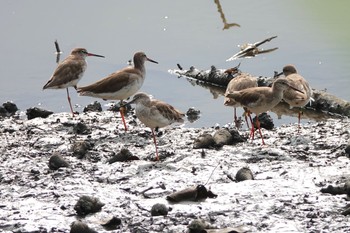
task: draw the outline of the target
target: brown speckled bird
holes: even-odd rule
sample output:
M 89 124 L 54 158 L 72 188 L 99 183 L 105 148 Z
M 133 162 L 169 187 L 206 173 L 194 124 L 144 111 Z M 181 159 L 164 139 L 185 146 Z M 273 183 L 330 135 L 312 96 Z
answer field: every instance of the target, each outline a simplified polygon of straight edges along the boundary
M 87 67 L 87 64 L 85 60 L 87 56 L 91 56 L 104 57 L 104 56 L 88 53 L 85 48 L 76 48 L 72 50 L 70 55 L 60 63 L 59 63 L 52 76 L 50 80 L 44 85 L 43 89 L 61 89 L 66 88 L 67 92 L 67 96 L 71 111 L 74 117 L 74 112 L 71 104 L 71 100 L 69 94 L 68 87 L 73 87 L 77 90 L 77 84 L 82 77 Z
M 145 61 L 149 61 L 155 63 L 159 63 L 155 61 L 148 58 L 144 52 L 138 52 L 134 54 L 133 63 L 134 61 L 134 67 L 127 67 L 121 70 L 119 70 L 100 80 L 90 85 L 78 88 L 78 93 L 82 96 L 89 96 L 94 97 L 101 98 L 105 100 L 120 100 L 122 106 L 122 101 L 128 98 L 136 93 L 141 87 L 145 79 L 146 74 L 146 70 L 144 65 Z M 126 132 L 127 130 L 126 121 L 125 123 L 123 108 L 120 108 L 120 112 L 124 126 Z
M 176 122 L 179 123 L 183 123 L 185 114 L 184 114 L 177 110 L 172 106 L 164 102 L 150 98 L 150 96 L 145 93 L 137 93 L 133 98 L 128 104 L 136 104 L 135 110 L 137 118 L 145 125 L 151 128 L 153 138 L 155 146 L 156 152 L 156 160 L 159 160 L 157 145 L 154 130 L 158 128 L 164 127 Z

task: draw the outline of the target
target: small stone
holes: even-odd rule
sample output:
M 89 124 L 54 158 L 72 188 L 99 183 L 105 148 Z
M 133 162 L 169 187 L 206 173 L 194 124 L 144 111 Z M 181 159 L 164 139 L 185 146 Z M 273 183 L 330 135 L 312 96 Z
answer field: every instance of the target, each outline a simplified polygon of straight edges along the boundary
M 56 153 L 55 153 L 50 157 L 49 162 L 49 168 L 52 170 L 57 170 L 61 167 L 68 167 L 69 165 L 69 164 L 60 154 Z
M 87 105 L 83 110 L 83 112 L 100 112 L 102 111 L 102 107 L 100 103 L 98 101 L 94 101 L 93 103 Z
M 51 111 L 46 110 L 35 107 L 33 107 L 28 109 L 27 108 L 26 113 L 28 120 L 33 119 L 39 117 L 43 118 L 47 118 L 50 115 L 54 113 Z
M 106 230 L 113 230 L 117 229 L 117 228 L 122 222 L 120 218 L 113 216 L 112 218 L 105 223 L 101 224 Z
M 165 216 L 167 215 L 169 210 L 167 206 L 163 204 L 159 203 L 155 204 L 154 204 L 151 209 L 151 215 L 154 216 Z
M 13 103 L 8 101 L 8 102 L 3 103 L 3 107 L 7 110 L 6 111 L 12 115 L 16 113 L 18 110 L 17 106 L 15 106 L 17 105 Z
M 96 233 L 98 232 L 92 229 L 86 224 L 78 220 L 76 221 L 75 221 L 71 224 L 71 228 L 70 233 Z
M 345 149 L 345 152 L 349 158 L 350 156 L 350 142 L 349 142 Z
M 0 116 L 5 117 L 9 114 L 8 113 L 6 109 L 2 106 L 0 106 Z
M 210 148 L 214 146 L 215 142 L 212 136 L 212 135 L 205 133 L 201 135 L 196 139 L 195 139 L 193 148 L 195 149 L 206 148 Z
M 83 216 L 92 213 L 99 212 L 105 204 L 104 204 L 97 198 L 84 195 L 85 196 L 81 196 L 75 205 L 74 208 L 78 215 Z
M 206 232 L 205 229 L 210 227 L 210 225 L 206 222 L 205 221 L 205 220 L 200 219 L 196 219 L 194 220 L 188 225 L 189 233 L 201 233 Z
M 240 169 L 239 168 L 238 172 L 237 172 L 235 177 L 238 182 L 246 180 L 254 180 L 254 176 L 251 170 L 247 167 L 244 167 Z
M 266 113 L 263 113 L 258 116 L 258 118 L 260 123 L 260 127 L 263 128 L 267 129 L 268 130 L 272 130 L 274 127 L 273 118 L 272 120 L 271 116 Z M 253 120 L 254 123 L 254 127 L 257 128 L 258 128 L 256 124 L 256 118 L 255 116 Z
M 238 130 L 234 129 L 230 129 L 229 131 L 232 137 L 232 144 L 240 143 L 241 142 L 245 142 L 247 139 L 243 137 L 239 134 Z
M 121 151 L 116 154 L 111 158 L 107 161 L 110 164 L 117 162 L 123 162 L 133 160 L 139 160 L 139 158 L 135 156 L 127 149 L 123 148 Z
M 231 133 L 225 128 L 223 128 L 218 130 L 214 133 L 213 138 L 217 146 L 218 145 L 231 145 L 233 141 L 233 139 Z
M 88 128 L 87 125 L 81 122 L 78 122 L 77 124 L 73 126 L 73 132 L 76 134 L 82 135 L 86 135 L 91 133 L 91 129 Z
M 82 159 L 86 154 L 88 150 L 92 148 L 93 146 L 92 144 L 86 141 L 77 141 L 73 144 L 72 149 L 73 151 L 73 155 L 77 157 L 78 159 Z

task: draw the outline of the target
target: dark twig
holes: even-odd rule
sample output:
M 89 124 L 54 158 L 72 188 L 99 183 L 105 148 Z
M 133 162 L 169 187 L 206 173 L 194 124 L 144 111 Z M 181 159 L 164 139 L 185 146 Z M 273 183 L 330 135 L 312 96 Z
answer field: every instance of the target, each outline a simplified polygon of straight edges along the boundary
M 59 63 L 60 59 L 60 56 L 62 53 L 59 47 L 59 45 L 56 39 L 54 43 L 55 44 L 56 52 L 56 63 Z

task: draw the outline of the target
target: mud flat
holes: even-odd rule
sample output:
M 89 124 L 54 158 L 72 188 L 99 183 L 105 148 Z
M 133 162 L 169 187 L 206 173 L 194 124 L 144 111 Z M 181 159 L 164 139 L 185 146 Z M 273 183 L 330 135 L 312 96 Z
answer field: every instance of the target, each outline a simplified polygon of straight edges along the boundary
M 70 232 L 72 222 L 79 220 L 98 232 L 186 232 L 190 223 L 197 218 L 206 222 L 206 228 L 219 229 L 223 232 L 229 232 L 230 227 L 238 227 L 243 232 L 350 232 L 349 216 L 343 213 L 348 203 L 346 194 L 333 195 L 319 191 L 329 185 L 342 186 L 348 181 L 350 171 L 348 150 L 350 134 L 350 121 L 346 118 L 303 124 L 298 135 L 297 124 L 286 125 L 270 130 L 264 130 L 266 146 L 261 146 L 260 138 L 226 145 L 218 145 L 203 149 L 193 149 L 194 141 L 203 134 L 213 135 L 219 129 L 214 127 L 202 128 L 189 128 L 181 126 L 162 129 L 158 136 L 161 161 L 154 163 L 155 151 L 150 131 L 129 113 L 128 120 L 130 130 L 125 132 L 118 114 L 110 111 L 82 113 L 73 119 L 69 113 L 52 114 L 46 118 L 36 118 L 29 120 L 16 117 L 5 117 L 0 120 L 0 147 L 1 151 L 0 178 L 0 232 Z M 170 202 L 165 198 L 177 191 L 202 184 L 218 197 L 194 201 Z M 82 216 L 77 214 L 75 206 L 81 196 L 90 196 L 98 199 L 103 205 L 99 211 Z M 236 182 L 234 178 L 238 170 L 246 166 L 252 171 L 254 179 Z M 168 211 L 165 216 L 151 216 L 151 209 L 154 204 L 164 204 Z M 50 159 L 53 155 L 58 156 L 66 162 L 61 167 L 49 166 Z M 114 217 L 120 220 L 111 230 L 101 225 Z M 110 160 L 114 157 L 120 155 L 122 150 L 127 152 L 127 156 L 122 159 Z M 242 130 L 238 133 L 246 139 L 249 134 L 248 130 Z

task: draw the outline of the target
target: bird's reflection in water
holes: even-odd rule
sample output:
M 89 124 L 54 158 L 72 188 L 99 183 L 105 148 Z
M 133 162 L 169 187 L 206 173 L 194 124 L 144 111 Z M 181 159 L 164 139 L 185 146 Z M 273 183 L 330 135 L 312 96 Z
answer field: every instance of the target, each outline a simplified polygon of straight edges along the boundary
M 219 0 L 214 0 L 214 1 L 217 6 L 217 8 L 224 25 L 223 30 L 228 29 L 232 27 L 240 27 L 240 25 L 236 23 L 227 23 L 227 21 L 220 2 Z
M 213 99 L 219 99 L 220 96 L 224 97 L 225 91 L 226 91 L 226 87 L 219 86 L 215 85 L 209 83 L 201 82 L 197 80 L 185 77 L 188 82 L 192 84 L 190 85 L 197 86 L 207 89 L 212 95 Z M 270 110 L 270 112 L 274 112 L 278 117 L 278 119 L 281 119 L 283 115 L 284 116 L 294 117 L 298 117 L 299 108 L 290 108 L 288 104 L 284 102 L 280 102 L 277 106 Z M 303 113 L 301 117 L 302 119 L 306 119 L 316 121 L 320 121 L 325 120 L 330 118 L 334 118 L 334 116 L 328 114 L 323 112 L 314 110 L 314 109 L 307 106 L 302 110 Z

